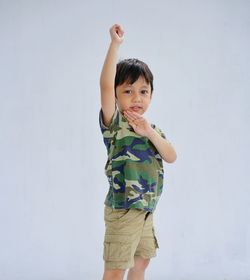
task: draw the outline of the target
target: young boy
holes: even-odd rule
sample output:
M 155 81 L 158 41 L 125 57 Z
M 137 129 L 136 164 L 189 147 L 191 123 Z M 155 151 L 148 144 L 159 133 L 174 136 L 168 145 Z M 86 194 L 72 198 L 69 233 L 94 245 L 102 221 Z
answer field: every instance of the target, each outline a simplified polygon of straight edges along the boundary
M 109 182 L 109 190 L 105 202 L 105 223 L 106 229 L 104 241 L 104 255 L 105 267 L 103 280 L 122 280 L 125 272 L 128 268 L 128 280 L 139 280 L 144 279 L 144 272 L 151 258 L 155 256 L 158 246 L 153 227 L 153 213 L 162 191 L 163 183 L 163 168 L 162 159 L 169 163 L 176 161 L 176 152 L 171 144 L 165 137 L 161 130 L 147 121 L 143 115 L 150 104 L 153 91 L 153 75 L 145 63 L 137 59 L 125 59 L 117 64 L 119 47 L 123 40 L 124 31 L 121 26 L 116 24 L 110 28 L 111 41 L 103 67 L 100 79 L 101 101 L 100 125 L 108 155 L 105 171 Z

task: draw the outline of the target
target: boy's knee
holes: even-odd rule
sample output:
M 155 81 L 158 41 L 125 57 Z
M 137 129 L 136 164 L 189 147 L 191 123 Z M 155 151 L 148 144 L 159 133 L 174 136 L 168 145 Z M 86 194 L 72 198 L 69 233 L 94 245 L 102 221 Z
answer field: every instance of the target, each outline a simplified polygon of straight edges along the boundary
M 112 270 L 105 270 L 103 278 L 103 280 L 122 280 L 125 272 L 124 270 L 116 269 Z
M 135 264 L 133 268 L 133 269 L 142 271 L 146 270 L 147 266 L 148 267 L 150 260 L 151 259 L 144 259 L 140 257 L 135 257 Z

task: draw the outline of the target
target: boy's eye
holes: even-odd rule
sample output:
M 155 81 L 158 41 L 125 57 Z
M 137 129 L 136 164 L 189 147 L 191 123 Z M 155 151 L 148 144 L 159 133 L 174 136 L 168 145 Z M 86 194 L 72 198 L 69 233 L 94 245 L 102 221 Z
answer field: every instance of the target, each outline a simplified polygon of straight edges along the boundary
M 126 94 L 130 94 L 131 92 L 131 90 L 125 90 L 124 93 Z
M 144 95 L 148 94 L 148 90 L 143 90 L 140 92 Z

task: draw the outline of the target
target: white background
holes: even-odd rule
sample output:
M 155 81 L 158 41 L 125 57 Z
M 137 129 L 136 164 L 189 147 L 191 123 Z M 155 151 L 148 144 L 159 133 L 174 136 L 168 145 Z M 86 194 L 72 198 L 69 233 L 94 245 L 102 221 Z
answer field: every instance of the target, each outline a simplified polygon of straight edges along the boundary
M 120 58 L 135 57 L 147 62 L 155 76 L 155 89 L 151 106 L 147 114 L 148 119 L 163 130 L 176 149 L 179 159 L 173 164 L 165 164 L 165 180 L 164 191 L 155 214 L 155 223 L 160 246 L 157 257 L 151 263 L 147 273 L 147 280 L 250 280 L 250 199 L 249 195 L 250 119 L 250 0 L 179 1 L 107 1 L 54 1 L 6 1 L 0 0 L 0 274 L 0 280 L 94 280 L 101 279 L 103 269 L 102 248 L 104 230 L 103 215 L 103 203 L 108 187 L 104 171 L 106 152 L 98 125 L 98 115 L 100 107 L 99 92 L 99 76 L 109 42 L 109 28 L 114 23 L 121 23 L 125 30 L 125 40 L 120 50 Z

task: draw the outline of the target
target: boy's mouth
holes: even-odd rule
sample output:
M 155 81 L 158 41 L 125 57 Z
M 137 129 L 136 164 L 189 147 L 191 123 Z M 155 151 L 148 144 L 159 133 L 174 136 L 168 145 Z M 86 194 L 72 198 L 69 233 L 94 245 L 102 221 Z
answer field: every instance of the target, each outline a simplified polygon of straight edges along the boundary
M 143 109 L 142 108 L 141 106 L 130 106 L 130 109 L 133 111 L 137 112 Z

